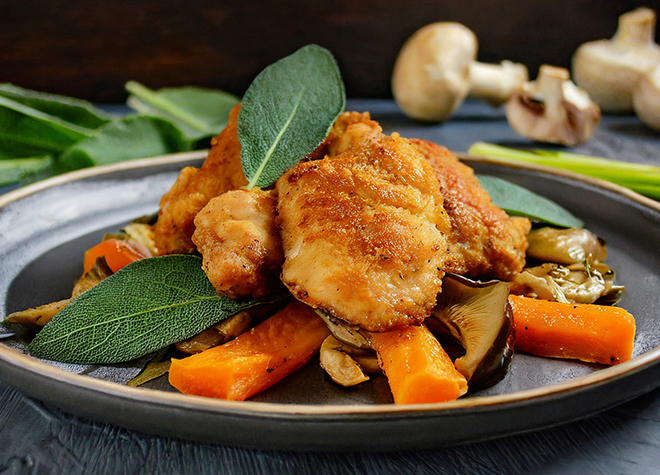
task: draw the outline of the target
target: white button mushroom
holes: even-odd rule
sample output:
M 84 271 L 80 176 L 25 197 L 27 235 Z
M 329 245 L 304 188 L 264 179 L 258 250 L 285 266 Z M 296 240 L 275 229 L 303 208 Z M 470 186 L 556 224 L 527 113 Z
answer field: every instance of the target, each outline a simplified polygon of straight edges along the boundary
M 503 104 L 514 90 L 528 78 L 526 66 L 505 61 L 501 65 L 476 63 L 478 43 L 475 34 L 462 24 L 451 22 L 439 22 L 425 26 L 413 34 L 406 42 L 399 53 L 393 70 L 392 87 L 394 98 L 403 111 L 410 117 L 423 121 L 440 122 L 449 117 L 460 105 L 467 95 L 486 100 L 495 106 Z
M 584 143 L 593 136 L 601 117 L 600 110 L 585 91 L 579 88 L 571 81 L 567 69 L 542 64 L 536 81 L 528 82 L 517 89 L 508 100 L 506 106 L 506 116 L 509 124 L 515 132 L 532 140 L 574 146 Z
M 633 91 L 633 105 L 636 114 L 645 124 L 654 129 L 660 131 L 660 65 L 658 67 L 643 75 Z
M 625 113 L 633 113 L 632 92 L 641 75 L 660 63 L 660 46 L 654 42 L 656 19 L 655 11 L 645 8 L 638 8 L 619 17 L 618 29 L 612 39 L 589 42 L 582 45 L 575 52 L 572 62 L 573 77 L 577 85 L 585 89 L 604 112 Z

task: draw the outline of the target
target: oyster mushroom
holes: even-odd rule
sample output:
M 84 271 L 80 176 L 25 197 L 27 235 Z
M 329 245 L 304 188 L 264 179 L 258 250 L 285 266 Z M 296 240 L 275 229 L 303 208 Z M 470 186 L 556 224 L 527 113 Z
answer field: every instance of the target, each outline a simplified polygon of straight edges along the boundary
M 553 262 L 561 264 L 571 264 L 584 262 L 605 261 L 607 257 L 607 251 L 604 242 L 595 235 L 586 229 L 577 228 L 561 229 L 549 227 L 544 227 L 530 231 L 528 235 L 528 243 L 527 256 L 543 261 Z
M 623 292 L 625 287 L 614 284 L 615 272 L 603 263 L 590 264 L 586 262 L 564 266 L 554 263 L 545 263 L 539 266 L 528 268 L 516 275 L 511 284 L 511 292 L 519 295 L 559 302 L 589 304 L 598 301 L 602 303 L 615 303 Z
M 431 315 L 445 325 L 450 332 L 465 348 L 465 355 L 455 360 L 455 366 L 466 378 L 471 389 L 479 389 L 491 386 L 503 378 L 513 355 L 514 341 L 514 330 L 511 310 L 508 302 L 509 288 L 507 283 L 499 281 L 480 283 L 452 274 L 447 274 L 443 282 L 443 292 L 439 295 L 437 304 Z
M 598 105 L 593 102 L 585 91 L 579 88 L 571 81 L 568 70 L 548 65 L 542 65 L 536 81 L 527 82 L 517 89 L 508 100 L 506 106 L 506 116 L 509 124 L 516 133 L 533 140 L 572 146 L 582 144 L 592 137 L 600 121 L 601 115 Z
M 403 46 L 395 62 L 392 79 L 392 89 L 395 100 L 404 112 L 412 118 L 423 121 L 438 122 L 445 120 L 456 110 L 468 95 L 485 100 L 495 106 L 503 104 L 514 90 L 528 78 L 527 68 L 523 65 L 505 61 L 498 65 L 480 63 L 476 61 L 478 45 L 476 35 L 462 24 L 451 22 L 439 22 L 427 25 L 413 34 Z
M 616 33 L 610 40 L 604 39 L 583 44 L 576 51 L 572 60 L 572 71 L 575 82 L 589 93 L 591 97 L 601 108 L 604 112 L 629 113 L 633 111 L 633 90 L 643 74 L 660 64 L 660 46 L 654 42 L 656 19 L 656 13 L 651 9 L 642 7 L 620 16 Z

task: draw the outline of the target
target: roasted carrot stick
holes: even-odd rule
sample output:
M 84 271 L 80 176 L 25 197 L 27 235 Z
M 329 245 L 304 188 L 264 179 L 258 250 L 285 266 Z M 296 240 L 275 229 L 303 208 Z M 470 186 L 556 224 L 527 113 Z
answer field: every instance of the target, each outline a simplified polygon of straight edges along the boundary
M 99 257 L 105 257 L 107 265 L 114 273 L 133 261 L 147 257 L 149 257 L 148 251 L 141 249 L 137 246 L 133 245 L 127 241 L 119 239 L 111 239 L 103 241 L 85 252 L 84 259 L 84 273 L 88 272 Z
M 516 334 L 515 349 L 539 356 L 578 359 L 587 362 L 606 364 L 617 364 L 631 359 L 636 326 L 634 318 L 624 309 L 617 307 L 588 304 L 579 304 L 561 303 L 510 295 L 509 300 L 512 307 Z
M 269 387 L 304 365 L 319 349 L 323 341 L 329 334 L 329 330 L 321 318 L 316 315 L 312 309 L 299 302 L 293 302 L 286 307 L 251 330 L 238 336 L 235 340 L 183 359 L 173 359 L 169 373 L 169 382 L 182 393 L 232 400 L 244 400 Z
M 453 363 L 440 344 L 425 326 L 421 325 L 382 333 L 370 333 L 371 344 L 378 354 L 379 363 L 388 380 L 396 404 L 411 404 L 441 402 L 456 399 L 467 392 L 467 382 L 464 376 L 456 370 Z

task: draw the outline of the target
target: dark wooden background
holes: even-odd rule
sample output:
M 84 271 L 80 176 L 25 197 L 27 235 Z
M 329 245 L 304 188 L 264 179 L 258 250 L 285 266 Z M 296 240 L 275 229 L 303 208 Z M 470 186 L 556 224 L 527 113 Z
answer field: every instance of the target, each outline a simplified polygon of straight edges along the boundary
M 194 0 L 116 0 L 112 1 L 4 0 L 0 4 L 0 82 L 10 82 L 20 86 L 79 97 L 98 102 L 123 102 L 126 95 L 122 86 L 129 80 L 137 80 L 153 88 L 191 84 L 220 88 L 240 95 L 263 67 L 305 44 L 316 43 L 329 48 L 337 57 L 343 72 L 349 97 L 390 97 L 390 74 L 397 52 L 407 37 L 420 27 L 433 21 L 458 21 L 472 29 L 480 39 L 479 59 L 485 61 L 513 60 L 525 63 L 534 77 L 541 63 L 568 66 L 573 52 L 581 42 L 613 36 L 619 14 L 643 5 L 660 11 L 660 1 L 604 0 L 490 0 L 396 0 L 374 1 L 344 0 L 323 1 L 301 0 L 242 1 Z

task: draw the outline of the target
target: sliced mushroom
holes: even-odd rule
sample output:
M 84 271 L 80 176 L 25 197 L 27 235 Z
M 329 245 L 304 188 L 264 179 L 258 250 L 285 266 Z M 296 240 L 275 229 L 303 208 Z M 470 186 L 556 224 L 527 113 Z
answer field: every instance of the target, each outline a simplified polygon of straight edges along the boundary
M 513 355 L 514 341 L 514 330 L 511 311 L 508 301 L 509 287 L 505 282 L 495 281 L 481 283 L 448 273 L 443 281 L 442 292 L 431 315 L 447 327 L 451 333 L 465 348 L 465 355 L 455 360 L 456 368 L 465 376 L 471 389 L 479 389 L 491 386 L 503 378 Z
M 585 262 L 564 266 L 552 263 L 545 263 L 539 266 L 528 268 L 516 276 L 511 283 L 511 289 L 512 293 L 541 299 L 567 303 L 592 303 L 604 298 L 609 302 L 616 301 L 624 289 L 623 286 L 614 285 L 615 272 L 603 263 L 588 264 L 586 260 Z
M 225 343 L 233 339 L 248 330 L 252 324 L 252 317 L 249 310 L 245 310 L 233 316 L 222 321 L 215 325 L 186 340 L 176 343 L 175 346 L 180 352 L 187 354 L 195 354 Z
M 656 13 L 648 8 L 640 8 L 619 16 L 618 28 L 612 39 L 604 39 L 583 44 L 576 51 L 572 60 L 572 69 L 575 82 L 587 91 L 604 112 L 629 113 L 633 111 L 632 93 L 641 76 L 660 64 L 660 46 L 654 43 L 656 19 Z
M 478 44 L 475 34 L 462 24 L 451 22 L 440 22 L 427 25 L 416 32 L 406 41 L 396 60 L 392 77 L 392 89 L 395 100 L 406 114 L 417 120 L 439 122 L 449 117 L 460 105 L 468 95 L 485 100 L 495 106 L 503 104 L 515 89 L 528 79 L 527 68 L 523 65 L 505 61 L 499 65 L 479 63 L 476 60 Z
M 563 229 L 548 227 L 544 227 L 530 231 L 528 235 L 528 243 L 527 256 L 541 261 L 565 264 L 581 263 L 585 261 L 593 262 L 597 261 L 604 262 L 607 257 L 607 251 L 604 242 L 595 235 L 586 229 L 575 228 Z
M 369 339 L 363 334 L 358 326 L 350 325 L 331 316 L 321 309 L 315 309 L 315 311 L 324 321 L 334 336 L 340 341 L 356 348 L 370 348 Z
M 366 350 L 360 349 L 350 346 L 331 335 L 324 340 L 319 353 L 321 367 L 325 370 L 332 380 L 341 385 L 347 387 L 353 386 L 369 380 L 362 367 L 353 356 L 356 353 L 366 358 L 368 354 Z M 375 353 L 372 358 L 375 359 Z
M 517 89 L 508 100 L 506 106 L 506 116 L 509 124 L 515 132 L 523 136 L 537 141 L 574 146 L 584 143 L 592 137 L 600 121 L 601 115 L 598 105 L 591 100 L 586 92 L 578 87 L 570 80 L 569 70 L 542 64 L 536 81 L 527 82 Z

